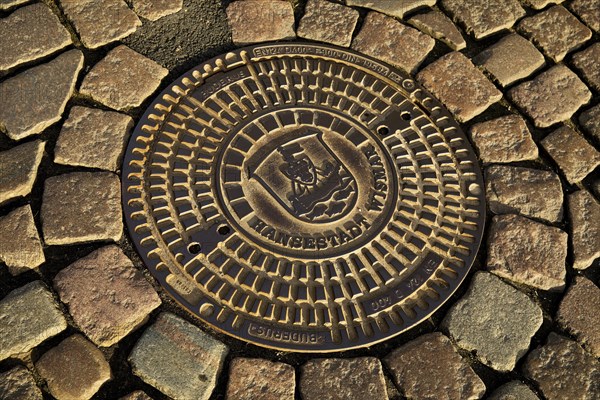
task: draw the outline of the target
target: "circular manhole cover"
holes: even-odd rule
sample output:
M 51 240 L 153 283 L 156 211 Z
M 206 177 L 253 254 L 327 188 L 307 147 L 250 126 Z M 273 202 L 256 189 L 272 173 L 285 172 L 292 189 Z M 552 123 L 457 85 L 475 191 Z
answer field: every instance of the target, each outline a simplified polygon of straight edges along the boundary
M 451 115 L 410 77 L 368 57 L 343 49 L 304 43 L 255 45 L 212 59 L 180 77 L 161 94 L 142 117 L 130 140 L 123 166 L 123 201 L 129 231 L 139 252 L 151 272 L 182 306 L 214 327 L 233 336 L 270 348 L 314 352 L 336 351 L 370 345 L 405 331 L 428 317 L 448 299 L 467 274 L 481 241 L 485 215 L 482 177 L 472 148 Z

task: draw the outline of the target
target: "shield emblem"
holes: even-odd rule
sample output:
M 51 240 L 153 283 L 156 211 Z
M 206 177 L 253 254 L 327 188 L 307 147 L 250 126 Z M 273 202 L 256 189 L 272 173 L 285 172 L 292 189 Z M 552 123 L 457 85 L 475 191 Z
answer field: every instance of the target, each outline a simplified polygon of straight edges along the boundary
M 300 131 L 295 131 L 269 143 L 248 161 L 248 176 L 256 180 L 293 216 L 307 222 L 329 222 L 344 216 L 355 204 L 357 187 L 356 180 L 334 152 L 323 140 L 323 133 L 316 130 L 304 129 Z

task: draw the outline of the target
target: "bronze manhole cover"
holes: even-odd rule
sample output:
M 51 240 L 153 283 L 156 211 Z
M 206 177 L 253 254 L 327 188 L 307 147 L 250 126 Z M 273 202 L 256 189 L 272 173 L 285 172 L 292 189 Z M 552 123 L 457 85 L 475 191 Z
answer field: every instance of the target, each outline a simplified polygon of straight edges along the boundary
M 257 45 L 215 58 L 185 74 L 165 90 L 143 116 L 130 141 L 123 167 L 123 199 L 130 235 L 146 264 L 165 289 L 185 308 L 219 330 L 255 344 L 279 349 L 314 352 L 336 351 L 373 344 L 397 334 L 424 320 L 449 298 L 467 274 L 480 245 L 486 211 L 480 169 L 470 145 L 447 111 L 411 78 L 375 60 L 344 49 L 303 43 Z

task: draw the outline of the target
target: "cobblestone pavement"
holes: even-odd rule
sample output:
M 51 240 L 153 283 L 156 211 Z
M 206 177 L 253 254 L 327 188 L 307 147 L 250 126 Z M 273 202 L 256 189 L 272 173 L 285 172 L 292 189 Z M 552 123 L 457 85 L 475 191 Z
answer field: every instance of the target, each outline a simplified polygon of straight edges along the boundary
M 127 0 L 0 0 L 0 185 L 0 399 L 8 399 L 306 399 L 506 399 L 600 400 L 600 64 L 600 3 L 596 0 L 354 0 L 338 1 L 310 0 Z M 184 312 L 160 289 L 144 268 L 124 231 L 120 201 L 120 159 L 131 130 L 154 94 L 186 70 L 215 55 L 244 44 L 287 39 L 321 41 L 348 47 L 382 60 L 412 74 L 452 112 L 474 144 L 484 170 L 489 211 L 485 239 L 470 277 L 448 304 L 415 329 L 374 347 L 318 357 L 265 350 L 215 333 Z

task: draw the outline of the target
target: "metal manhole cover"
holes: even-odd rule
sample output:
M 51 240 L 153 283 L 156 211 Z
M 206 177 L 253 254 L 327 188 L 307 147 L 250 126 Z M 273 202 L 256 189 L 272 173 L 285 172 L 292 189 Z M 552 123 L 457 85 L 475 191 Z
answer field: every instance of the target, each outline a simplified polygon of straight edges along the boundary
M 345 49 L 302 43 L 260 45 L 242 49 L 211 60 L 180 77 L 162 93 L 143 116 L 130 140 L 123 166 L 123 201 L 129 231 L 137 248 L 151 272 L 182 306 L 219 330 L 255 344 L 285 350 L 313 352 L 336 351 L 370 345 L 400 333 L 427 318 L 449 298 L 467 274 L 479 246 L 484 225 L 485 209 L 481 172 L 470 145 L 448 112 L 410 77 L 375 60 Z

